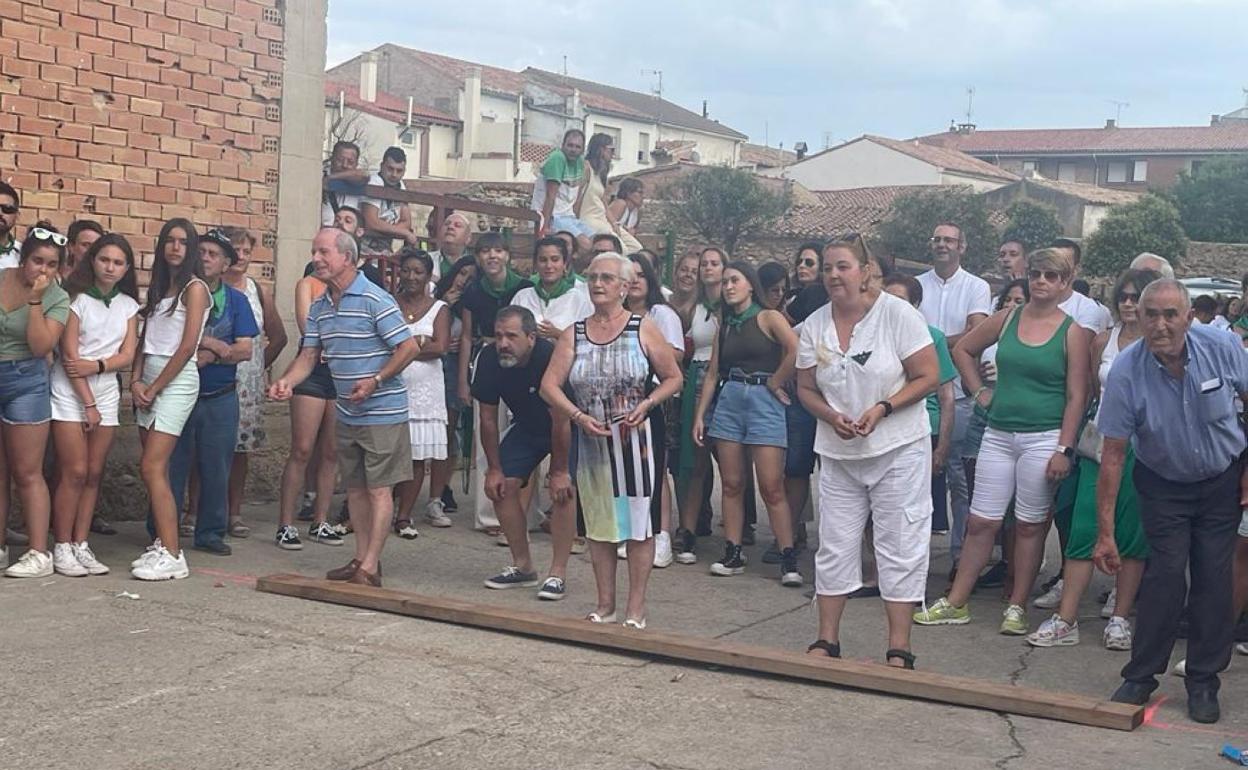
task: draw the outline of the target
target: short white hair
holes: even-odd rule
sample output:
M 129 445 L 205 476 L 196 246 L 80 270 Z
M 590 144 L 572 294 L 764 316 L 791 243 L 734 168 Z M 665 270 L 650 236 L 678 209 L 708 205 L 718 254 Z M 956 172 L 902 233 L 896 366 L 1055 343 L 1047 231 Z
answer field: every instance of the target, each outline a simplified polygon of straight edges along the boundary
M 1190 310 L 1192 305 L 1190 293 L 1186 286 L 1176 279 L 1163 277 L 1148 284 L 1141 292 L 1140 303 L 1154 294 L 1167 291 L 1174 291 L 1181 297 L 1183 310 Z
M 1130 265 L 1130 269 L 1135 270 L 1156 270 L 1164 279 L 1174 279 L 1174 271 L 1170 262 L 1162 256 L 1148 252 L 1143 252 L 1136 256 L 1132 261 Z M 1149 266 L 1150 261 L 1159 264 L 1156 268 Z
M 630 259 L 615 252 L 603 252 L 594 257 L 589 264 L 589 268 L 601 261 L 613 261 L 618 267 L 621 280 L 626 283 L 630 283 L 634 280 L 636 273 L 636 268 L 634 263 Z

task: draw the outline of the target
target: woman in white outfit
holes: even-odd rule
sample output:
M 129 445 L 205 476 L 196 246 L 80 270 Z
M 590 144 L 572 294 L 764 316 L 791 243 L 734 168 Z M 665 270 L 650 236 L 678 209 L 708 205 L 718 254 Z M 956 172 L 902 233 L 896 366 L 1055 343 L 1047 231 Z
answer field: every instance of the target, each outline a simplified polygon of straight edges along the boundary
M 521 289 L 513 298 L 511 304 L 529 309 L 538 324 L 538 335 L 556 342 L 565 329 L 588 316 L 594 311 L 584 284 L 576 281 L 570 270 L 570 256 L 567 251 L 566 241 L 561 238 L 550 236 L 539 240 L 535 246 L 533 286 Z
M 431 296 L 429 286 L 433 271 L 433 260 L 425 251 L 404 251 L 400 258 L 400 284 L 396 301 L 411 332 L 420 345 L 420 352 L 401 374 L 408 395 L 408 422 L 412 446 L 413 480 L 399 484 L 399 503 L 396 514 L 395 531 L 401 538 L 414 539 L 419 533 L 410 518 L 422 487 L 425 461 L 433 464 L 430 487 L 430 503 L 426 509 L 426 518 L 432 526 L 446 527 L 452 524 L 440 506 L 432 504 L 449 478 L 448 447 L 446 428 L 447 413 L 444 392 L 442 360 L 450 338 L 450 314 L 446 303 Z
M 911 606 L 925 597 L 932 507 L 930 492 L 931 445 L 925 399 L 939 385 L 938 360 L 924 317 L 905 301 L 881 291 L 864 241 L 856 235 L 829 243 L 821 253 L 821 271 L 830 302 L 811 314 L 802 326 L 797 361 L 799 398 L 818 421 L 815 448 L 822 458 L 819 475 L 819 549 L 815 561 L 815 580 L 819 614 L 819 636 L 807 650 L 811 655 L 840 657 L 839 624 L 849 595 L 861 587 L 861 546 L 867 519 L 872 521 L 880 591 L 888 620 L 888 665 L 913 669 L 915 658 L 910 649 Z
M 596 234 L 609 233 L 619 238 L 624 254 L 640 250 L 642 246 L 630 231 L 625 228 L 613 217 L 608 208 L 609 201 L 607 189 L 614 148 L 613 140 L 608 134 L 599 133 L 592 136 L 585 154 L 585 180 L 578 205 L 577 217 Z

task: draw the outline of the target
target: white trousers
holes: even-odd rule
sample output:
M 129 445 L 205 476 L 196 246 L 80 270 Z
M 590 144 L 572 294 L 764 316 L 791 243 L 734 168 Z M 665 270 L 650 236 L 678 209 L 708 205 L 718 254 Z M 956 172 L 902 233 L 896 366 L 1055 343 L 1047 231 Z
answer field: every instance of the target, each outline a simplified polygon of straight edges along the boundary
M 1060 430 L 1029 433 L 1009 433 L 989 427 L 985 430 L 976 465 L 974 493 L 971 503 L 971 514 L 985 519 L 1002 520 L 1012 498 L 1015 502 L 1016 519 L 1025 523 L 1042 523 L 1052 506 L 1055 487 L 1046 477 L 1047 467 L 1056 450 Z
M 844 596 L 862 587 L 861 546 L 868 518 L 872 523 L 881 597 L 886 601 L 913 602 L 924 600 L 928 570 L 932 505 L 930 486 L 931 470 L 931 438 L 927 436 L 877 457 L 853 461 L 821 457 L 818 486 L 820 546 L 815 558 L 815 587 L 818 595 Z

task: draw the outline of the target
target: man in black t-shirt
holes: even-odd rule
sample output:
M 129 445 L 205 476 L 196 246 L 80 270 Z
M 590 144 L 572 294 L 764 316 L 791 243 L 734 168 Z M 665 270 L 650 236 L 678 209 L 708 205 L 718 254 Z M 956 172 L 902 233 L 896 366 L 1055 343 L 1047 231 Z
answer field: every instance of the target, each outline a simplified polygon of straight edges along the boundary
M 535 318 L 528 309 L 510 305 L 498 311 L 494 325 L 494 343 L 483 348 L 478 358 L 470 392 L 480 405 L 480 439 L 488 466 L 484 480 L 484 493 L 494 503 L 496 515 L 506 537 L 513 561 L 503 572 L 484 581 L 487 588 L 500 589 L 538 585 L 538 577 L 530 555 L 525 514 L 520 505 L 520 491 L 540 463 L 550 454 L 553 504 L 551 530 L 554 547 L 551 568 L 537 595 L 540 599 L 555 600 L 564 598 L 566 569 L 575 529 L 575 503 L 570 491 L 569 432 L 565 430 L 552 438 L 552 412 L 540 396 L 540 386 L 554 349 L 553 342 L 538 337 Z M 501 400 L 512 412 L 512 424 L 499 441 L 498 405 Z

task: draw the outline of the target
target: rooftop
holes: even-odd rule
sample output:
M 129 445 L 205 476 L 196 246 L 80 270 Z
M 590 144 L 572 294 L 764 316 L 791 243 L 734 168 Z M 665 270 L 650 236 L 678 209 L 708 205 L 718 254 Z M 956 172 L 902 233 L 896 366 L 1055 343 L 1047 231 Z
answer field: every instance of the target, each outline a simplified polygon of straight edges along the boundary
M 741 146 L 738 162 L 742 165 L 752 165 L 759 168 L 777 168 L 789 165 L 797 161 L 797 155 L 793 151 L 753 144 L 745 143 Z
M 359 83 L 340 83 L 327 80 L 324 86 L 326 105 L 337 105 L 340 93 L 347 107 L 399 123 L 406 123 L 409 106 L 408 100 L 379 90 L 373 103 L 366 101 L 359 96 Z M 412 103 L 411 114 L 423 122 L 434 122 L 459 126 L 460 122 L 456 117 L 417 103 Z
M 921 137 L 914 141 L 927 145 L 957 150 L 976 155 L 1015 155 L 1117 153 L 1222 152 L 1248 152 L 1248 121 L 1225 120 L 1213 125 L 1205 126 L 1155 127 L 1117 127 L 1062 129 L 975 130 L 967 132 L 953 130 Z

